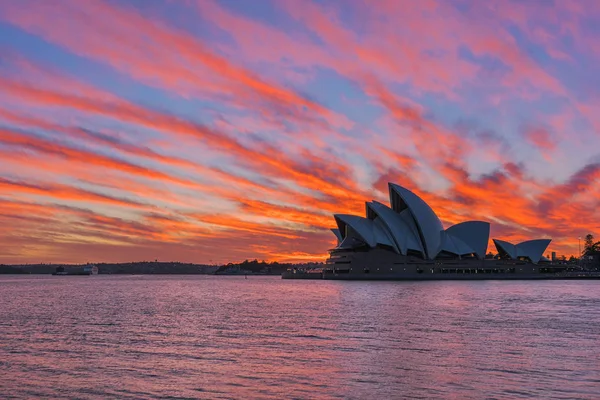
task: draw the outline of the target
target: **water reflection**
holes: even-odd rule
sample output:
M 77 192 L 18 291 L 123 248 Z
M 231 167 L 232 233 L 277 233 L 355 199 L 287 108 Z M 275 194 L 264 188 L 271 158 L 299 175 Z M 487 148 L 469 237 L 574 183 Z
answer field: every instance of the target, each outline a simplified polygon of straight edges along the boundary
M 99 276 L 95 277 L 0 277 L 0 388 L 3 398 L 41 397 L 46 398 L 156 398 L 168 396 L 192 398 L 522 398 L 600 398 L 600 282 L 341 282 L 289 281 L 266 277 L 138 276 L 134 277 Z

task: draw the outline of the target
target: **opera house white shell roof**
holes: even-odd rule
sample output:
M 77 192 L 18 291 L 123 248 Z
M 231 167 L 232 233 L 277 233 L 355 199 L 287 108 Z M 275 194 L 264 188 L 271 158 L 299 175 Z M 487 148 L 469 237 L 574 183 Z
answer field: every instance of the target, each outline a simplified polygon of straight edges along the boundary
M 396 184 L 388 183 L 391 207 L 376 201 L 366 202 L 366 217 L 343 214 L 334 214 L 337 229 L 332 229 L 338 240 L 337 249 L 348 249 L 367 246 L 371 248 L 382 247 L 403 255 L 417 255 L 423 258 L 432 260 L 441 257 L 475 257 L 481 259 L 485 257 L 489 241 L 490 223 L 482 221 L 466 221 L 444 229 L 442 223 L 429 205 L 413 192 Z M 538 263 L 551 239 L 540 239 L 527 241 L 515 245 L 505 241 L 494 239 L 500 257 L 513 259 L 528 258 L 531 262 Z
M 496 239 L 492 239 L 500 255 L 501 256 L 506 258 L 515 259 L 523 257 L 529 258 L 532 262 L 536 263 L 542 259 L 544 251 L 545 251 L 551 240 L 549 239 L 536 239 L 522 242 L 516 245 L 508 242 Z

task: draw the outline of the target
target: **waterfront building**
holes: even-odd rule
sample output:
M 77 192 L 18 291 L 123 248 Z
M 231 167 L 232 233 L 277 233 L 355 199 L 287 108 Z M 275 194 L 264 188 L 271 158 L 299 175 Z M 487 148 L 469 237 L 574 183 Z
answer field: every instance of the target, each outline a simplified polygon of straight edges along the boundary
M 365 216 L 334 214 L 335 227 L 332 231 L 337 239 L 337 245 L 329 251 L 330 255 L 322 272 L 291 269 L 281 274 L 284 279 L 388 279 L 409 280 L 535 279 L 600 278 L 600 275 L 587 273 L 580 266 L 564 263 L 560 264 L 554 263 L 543 255 L 551 240 L 546 238 L 528 240 L 518 243 L 513 243 L 497 238 L 492 239 L 498 255 L 486 255 L 490 238 L 490 223 L 486 221 L 465 221 L 451 226 L 445 229 L 433 209 L 420 197 L 408 189 L 393 183 L 389 183 L 389 206 L 376 201 L 370 201 L 365 203 Z
M 483 260 L 486 254 L 490 235 L 490 223 L 485 221 L 465 221 L 445 229 L 433 209 L 422 199 L 410 190 L 396 184 L 389 183 L 390 206 L 374 201 L 366 202 L 366 217 L 343 214 L 335 214 L 334 219 L 338 228 L 331 229 L 338 239 L 338 245 L 332 251 L 360 250 L 365 251 L 380 249 L 400 255 L 425 260 L 453 260 L 474 259 Z M 525 240 L 517 245 L 501 239 L 493 239 L 499 259 L 528 261 L 534 264 L 551 261 L 542 255 L 552 239 Z

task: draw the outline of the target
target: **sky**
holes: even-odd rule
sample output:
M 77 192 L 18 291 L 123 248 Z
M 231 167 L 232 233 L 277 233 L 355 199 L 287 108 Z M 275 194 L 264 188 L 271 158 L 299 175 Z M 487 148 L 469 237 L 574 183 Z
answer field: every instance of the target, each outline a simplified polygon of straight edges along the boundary
M 579 254 L 579 238 L 591 233 L 600 236 L 600 107 L 600 4 L 595 1 L 527 1 L 279 0 L 93 1 L 0 0 L 0 263 L 162 261 L 222 263 L 253 259 L 290 262 L 323 261 L 337 241 L 329 229 L 335 227 L 333 213 L 365 215 L 365 202 L 374 199 L 388 204 L 388 181 L 400 184 L 427 200 L 446 227 L 465 220 L 491 221 L 491 237 L 515 242 L 536 238 L 552 238 L 548 253 Z

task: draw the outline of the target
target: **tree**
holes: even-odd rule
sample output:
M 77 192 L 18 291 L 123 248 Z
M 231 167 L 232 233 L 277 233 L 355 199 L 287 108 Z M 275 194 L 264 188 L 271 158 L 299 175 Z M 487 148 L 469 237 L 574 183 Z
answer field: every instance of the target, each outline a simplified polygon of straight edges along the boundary
M 591 234 L 587 234 L 585 238 L 584 245 L 584 249 L 583 254 L 587 254 L 591 252 L 595 252 L 600 251 L 600 241 L 596 242 L 594 242 L 594 236 Z
M 594 245 L 594 237 L 592 234 L 588 234 L 585 236 L 584 247 L 584 253 L 586 253 L 591 252 Z

